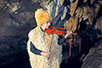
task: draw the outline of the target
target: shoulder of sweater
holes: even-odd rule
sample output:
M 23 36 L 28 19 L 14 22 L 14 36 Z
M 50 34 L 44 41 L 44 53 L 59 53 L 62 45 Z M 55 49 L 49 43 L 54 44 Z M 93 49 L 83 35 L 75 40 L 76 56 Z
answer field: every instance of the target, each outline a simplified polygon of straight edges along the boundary
M 29 36 L 34 36 L 35 34 L 35 36 L 40 32 L 41 32 L 40 26 L 39 28 L 38 26 L 36 27 L 29 32 L 28 36 L 31 37 Z

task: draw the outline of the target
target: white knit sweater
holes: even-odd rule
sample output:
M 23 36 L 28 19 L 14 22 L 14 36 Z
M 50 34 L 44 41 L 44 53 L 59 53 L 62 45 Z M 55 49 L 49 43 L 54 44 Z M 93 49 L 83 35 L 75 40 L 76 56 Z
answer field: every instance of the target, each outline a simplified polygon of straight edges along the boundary
M 40 29 L 41 28 L 37 26 L 36 28 L 31 30 L 28 36 L 29 38 L 27 45 L 27 50 L 29 55 L 31 67 L 34 68 L 60 68 L 60 64 L 62 59 L 62 46 L 60 45 L 58 45 L 58 35 L 54 34 L 49 35 L 45 32 L 44 32 Z M 39 55 L 37 55 L 30 51 L 30 41 L 34 44 L 36 48 L 42 51 L 50 52 L 51 54 L 49 59 L 46 58 L 46 57 Z

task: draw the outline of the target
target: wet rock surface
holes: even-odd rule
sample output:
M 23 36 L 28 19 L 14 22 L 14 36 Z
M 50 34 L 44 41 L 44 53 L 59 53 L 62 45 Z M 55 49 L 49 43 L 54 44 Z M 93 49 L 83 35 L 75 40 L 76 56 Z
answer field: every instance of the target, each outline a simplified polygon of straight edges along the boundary
M 96 43 L 95 43 L 94 47 L 92 47 L 87 55 L 83 61 L 83 64 L 81 68 L 102 68 L 102 39 L 100 40 Z
M 27 58 L 28 56 L 26 49 L 26 44 L 28 39 L 28 35 L 27 37 L 29 31 L 36 26 L 36 24 L 34 20 L 34 12 L 36 9 L 37 8 L 40 8 L 41 7 L 39 3 L 40 2 L 34 2 L 33 4 L 31 0 L 30 1 L 26 0 L 21 1 L 17 0 L 1 0 L 0 3 L 0 66 L 8 64 L 19 60 L 23 60 Z M 35 5 L 36 7 L 35 9 Z

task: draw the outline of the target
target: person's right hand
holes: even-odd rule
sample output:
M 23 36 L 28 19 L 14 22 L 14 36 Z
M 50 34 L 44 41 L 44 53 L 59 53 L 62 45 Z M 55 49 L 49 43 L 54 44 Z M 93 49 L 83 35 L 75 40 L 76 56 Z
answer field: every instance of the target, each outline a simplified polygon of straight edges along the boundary
M 51 57 L 50 56 L 50 52 L 45 52 L 43 51 L 42 50 L 41 55 L 46 57 L 47 58 Z

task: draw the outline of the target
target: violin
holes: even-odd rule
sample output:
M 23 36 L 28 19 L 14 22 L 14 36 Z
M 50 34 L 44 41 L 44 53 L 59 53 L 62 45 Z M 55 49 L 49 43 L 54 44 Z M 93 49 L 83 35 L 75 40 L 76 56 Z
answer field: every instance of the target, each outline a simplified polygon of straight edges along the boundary
M 51 28 L 46 29 L 46 33 L 49 34 L 54 34 L 54 33 L 58 35 L 62 35 L 67 31 L 62 27 L 55 28 L 57 27 L 53 26 L 49 27 Z M 72 32 L 73 35 L 77 35 L 77 33 L 74 33 Z

